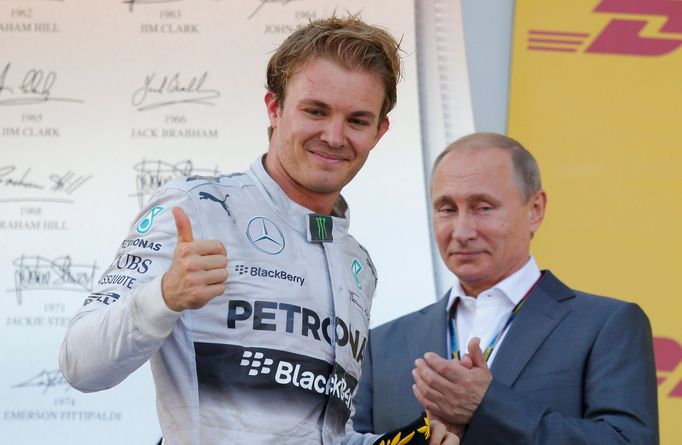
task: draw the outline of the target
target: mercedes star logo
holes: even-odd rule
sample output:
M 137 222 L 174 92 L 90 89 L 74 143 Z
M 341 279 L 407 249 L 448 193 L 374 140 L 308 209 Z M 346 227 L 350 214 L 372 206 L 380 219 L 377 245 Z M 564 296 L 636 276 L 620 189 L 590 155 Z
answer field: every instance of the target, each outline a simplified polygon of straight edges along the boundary
M 246 233 L 249 240 L 256 249 L 267 254 L 275 255 L 281 252 L 285 245 L 284 237 L 281 231 L 274 222 L 264 217 L 257 216 L 251 219 L 248 224 Z

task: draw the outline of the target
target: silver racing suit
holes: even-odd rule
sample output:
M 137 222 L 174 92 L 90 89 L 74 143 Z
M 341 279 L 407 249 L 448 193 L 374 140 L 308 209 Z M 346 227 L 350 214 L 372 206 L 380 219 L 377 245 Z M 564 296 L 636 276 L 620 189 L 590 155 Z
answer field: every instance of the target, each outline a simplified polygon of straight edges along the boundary
M 311 211 L 291 201 L 267 173 L 260 158 L 246 172 L 214 178 L 197 177 L 181 178 L 165 185 L 139 214 L 112 262 L 69 325 L 60 356 L 61 371 L 73 387 L 86 392 L 106 389 L 116 385 L 149 359 L 156 387 L 158 416 L 166 443 L 195 445 L 269 443 L 288 444 L 373 443 L 377 436 L 352 433 L 349 418 L 366 345 L 371 301 L 376 285 L 376 273 L 367 252 L 347 231 L 350 219 L 343 198 L 339 198 L 335 212 L 345 217 L 311 215 Z M 180 206 L 190 218 L 195 239 L 216 239 L 225 245 L 228 257 L 228 276 L 225 292 L 200 309 L 175 312 L 166 307 L 161 292 L 161 277 L 171 264 L 177 233 L 171 209 Z

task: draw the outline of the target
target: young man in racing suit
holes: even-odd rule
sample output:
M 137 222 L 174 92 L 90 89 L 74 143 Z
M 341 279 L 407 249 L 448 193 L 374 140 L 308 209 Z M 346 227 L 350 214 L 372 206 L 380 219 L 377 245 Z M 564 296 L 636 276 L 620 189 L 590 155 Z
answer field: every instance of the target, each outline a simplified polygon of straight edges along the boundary
M 270 121 L 268 153 L 255 161 L 247 172 L 213 178 L 189 177 L 168 183 L 155 195 L 137 217 L 111 264 L 70 324 L 60 355 L 61 370 L 69 382 L 81 391 L 98 391 L 116 385 L 150 359 L 157 392 L 157 410 L 166 444 L 283 443 L 298 444 L 345 443 L 381 443 L 382 437 L 353 433 L 348 419 L 366 345 L 371 299 L 378 279 L 368 253 L 348 234 L 349 212 L 340 191 L 362 167 L 369 153 L 390 126 L 387 115 L 395 104 L 400 65 L 398 44 L 388 33 L 354 18 L 333 18 L 313 22 L 293 33 L 273 55 L 268 65 L 265 103 Z M 423 442 L 431 434 L 431 443 L 456 443 L 457 439 L 438 424 L 429 431 L 427 420 L 400 433 Z M 383 439 L 396 439 L 397 433 Z

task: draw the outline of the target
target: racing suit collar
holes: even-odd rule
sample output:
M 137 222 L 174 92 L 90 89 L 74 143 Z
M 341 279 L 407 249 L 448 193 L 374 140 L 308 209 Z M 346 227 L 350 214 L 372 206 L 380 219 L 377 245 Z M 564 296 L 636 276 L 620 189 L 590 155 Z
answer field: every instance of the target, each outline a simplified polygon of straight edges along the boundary
M 260 192 L 266 197 L 268 202 L 272 208 L 282 219 L 286 221 L 296 230 L 305 236 L 308 229 L 308 217 L 314 212 L 292 201 L 266 171 L 263 164 L 265 155 L 261 155 L 251 164 L 247 173 L 253 176 L 256 184 Z M 347 203 L 340 194 L 332 212 L 333 225 L 332 233 L 335 240 L 347 235 L 350 219 L 350 212 Z

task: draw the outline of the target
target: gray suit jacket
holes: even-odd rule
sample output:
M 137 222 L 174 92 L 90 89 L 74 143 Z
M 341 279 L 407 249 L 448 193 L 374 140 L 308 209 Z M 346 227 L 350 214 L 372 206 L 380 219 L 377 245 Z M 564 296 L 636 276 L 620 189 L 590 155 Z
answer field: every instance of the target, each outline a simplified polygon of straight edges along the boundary
M 503 445 L 525 444 L 562 445 L 659 444 L 656 376 L 650 324 L 645 314 L 637 305 L 605 297 L 600 297 L 571 290 L 546 270 L 511 326 L 495 357 L 491 370 L 493 380 L 463 437 L 462 444 Z M 354 427 L 358 431 L 379 433 L 394 429 L 414 419 L 423 410 L 412 393 L 414 360 L 430 350 L 448 358 L 446 298 L 436 303 L 371 330 L 360 384 L 355 399 Z

